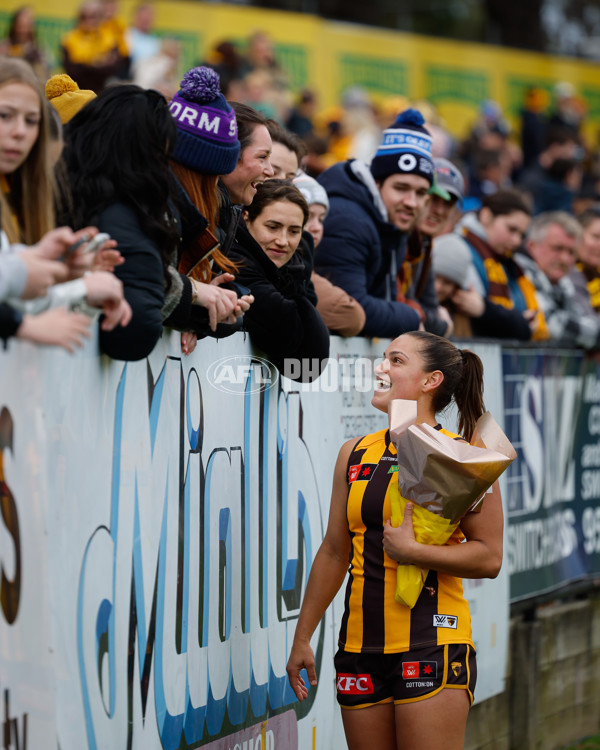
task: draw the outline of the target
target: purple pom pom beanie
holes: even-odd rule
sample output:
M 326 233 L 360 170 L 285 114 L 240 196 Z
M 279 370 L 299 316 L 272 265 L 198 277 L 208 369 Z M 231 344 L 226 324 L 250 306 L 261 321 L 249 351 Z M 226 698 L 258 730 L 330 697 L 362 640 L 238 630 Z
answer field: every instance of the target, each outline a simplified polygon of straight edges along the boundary
M 415 174 L 426 179 L 432 185 L 434 176 L 434 167 L 432 157 L 432 138 L 428 131 L 423 127 L 425 121 L 420 112 L 414 109 L 407 109 L 399 115 L 393 125 L 384 131 L 383 141 L 373 158 L 370 168 L 375 179 L 383 181 L 392 174 Z
M 235 113 L 220 91 L 220 80 L 218 74 L 209 67 L 196 67 L 187 72 L 181 82 L 181 88 L 171 101 L 169 108 L 178 128 L 176 144 L 171 156 L 176 161 L 191 170 L 206 174 L 223 175 L 231 173 L 237 165 L 240 149 Z

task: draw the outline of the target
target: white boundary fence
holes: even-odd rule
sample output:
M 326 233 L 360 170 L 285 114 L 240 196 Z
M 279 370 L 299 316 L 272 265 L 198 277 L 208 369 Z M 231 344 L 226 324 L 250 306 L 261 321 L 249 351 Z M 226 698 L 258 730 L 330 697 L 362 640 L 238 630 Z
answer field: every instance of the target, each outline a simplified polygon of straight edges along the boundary
M 319 686 L 303 704 L 296 704 L 286 679 L 285 667 L 308 571 L 326 526 L 333 465 L 342 440 L 385 427 L 386 417 L 370 407 L 370 373 L 387 342 L 333 339 L 330 367 L 316 385 L 301 385 L 274 377 L 241 333 L 227 340 L 202 340 L 191 357 L 180 356 L 177 335 L 165 336 L 147 361 L 126 364 L 95 356 L 95 341 L 75 356 L 13 342 L 0 356 L 0 685 L 4 730 L 15 748 L 97 749 L 205 747 L 221 750 L 343 747 L 343 732 L 335 699 L 333 663 L 343 599 L 340 593 L 313 639 L 319 662 Z M 509 620 L 508 577 L 504 572 L 494 581 L 464 582 L 472 607 L 479 661 L 478 701 L 503 692 Z M 503 413 L 501 351 L 496 345 L 474 346 L 485 362 L 487 405 L 501 423 Z

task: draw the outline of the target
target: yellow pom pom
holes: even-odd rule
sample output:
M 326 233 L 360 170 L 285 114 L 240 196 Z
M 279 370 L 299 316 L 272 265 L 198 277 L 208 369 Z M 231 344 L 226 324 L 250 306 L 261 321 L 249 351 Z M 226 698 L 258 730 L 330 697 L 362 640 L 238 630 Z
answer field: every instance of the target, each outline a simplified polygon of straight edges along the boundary
M 59 74 L 53 76 L 47 81 L 45 89 L 46 97 L 50 100 L 67 92 L 79 91 L 79 87 L 75 81 L 67 74 Z

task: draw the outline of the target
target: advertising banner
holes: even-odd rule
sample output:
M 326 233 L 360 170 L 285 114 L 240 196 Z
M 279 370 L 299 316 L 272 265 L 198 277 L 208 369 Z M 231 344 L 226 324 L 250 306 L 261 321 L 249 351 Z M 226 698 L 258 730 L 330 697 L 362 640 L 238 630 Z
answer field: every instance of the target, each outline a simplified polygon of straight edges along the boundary
M 386 344 L 359 339 L 333 340 L 330 364 L 318 382 L 304 386 L 282 378 L 239 333 L 227 340 L 203 340 L 191 356 L 181 357 L 178 336 L 164 337 L 148 360 L 127 364 L 97 357 L 93 341 L 76 355 L 14 342 L 0 356 L 0 676 L 4 731 L 10 748 L 57 747 L 68 750 L 126 747 L 143 749 L 208 747 L 216 750 L 344 747 L 343 731 L 336 701 L 333 662 L 343 604 L 343 588 L 313 636 L 319 684 L 300 705 L 288 685 L 285 668 L 308 574 L 326 527 L 333 466 L 343 440 L 386 427 L 388 417 L 370 407 L 373 364 Z M 481 666 L 477 697 L 480 701 L 503 690 L 508 626 L 508 582 L 502 577 L 493 581 L 464 582 L 473 610 L 473 629 Z M 500 349 L 481 352 L 492 376 L 490 391 L 501 414 Z
M 507 431 L 519 456 L 507 471 L 505 503 L 510 518 L 505 546 L 506 562 L 510 573 L 511 601 L 517 601 L 557 589 L 570 582 L 597 575 L 600 571 L 600 386 L 598 364 L 576 352 L 521 350 L 507 350 L 503 353 L 505 421 Z

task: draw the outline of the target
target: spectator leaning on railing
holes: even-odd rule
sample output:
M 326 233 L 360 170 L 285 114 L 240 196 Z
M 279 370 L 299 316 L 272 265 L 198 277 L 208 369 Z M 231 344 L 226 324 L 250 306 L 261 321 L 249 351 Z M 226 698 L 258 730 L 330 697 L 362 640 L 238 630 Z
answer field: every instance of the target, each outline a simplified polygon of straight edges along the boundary
M 169 107 L 177 129 L 175 146 L 170 156 L 170 162 L 175 190 L 174 201 L 177 213 L 175 221 L 180 233 L 176 264 L 182 278 L 173 277 L 172 287 L 180 292 L 167 295 L 166 304 L 173 311 L 173 298 L 185 296 L 187 286 L 191 286 L 196 300 L 200 303 L 184 316 L 172 313 L 166 324 L 182 331 L 182 348 L 187 354 L 195 347 L 196 338 L 211 334 L 218 338 L 234 333 L 242 324 L 243 313 L 252 302 L 251 295 L 238 296 L 234 290 L 224 288 L 234 280 L 235 266 L 224 256 L 217 243 L 217 223 L 220 203 L 218 182 L 221 176 L 231 173 L 237 166 L 240 149 L 235 112 L 220 91 L 218 74 L 213 70 L 202 66 L 188 71 L 181 82 L 181 88 L 171 101 Z M 236 230 L 233 225 L 230 237 L 221 232 L 221 245 L 226 246 L 232 242 Z
M 250 288 L 255 300 L 245 315 L 244 322 L 252 340 L 284 375 L 297 381 L 311 381 L 319 377 L 329 357 L 329 336 L 326 326 L 306 292 L 304 263 L 296 252 L 309 214 L 306 202 L 299 190 L 287 181 L 271 179 L 259 186 L 251 204 L 245 207 L 243 214 L 244 223 L 240 225 L 230 256 L 238 267 L 237 279 Z
M 406 237 L 417 221 L 428 200 L 428 193 L 433 181 L 432 138 L 423 126 L 424 120 L 417 110 L 405 110 L 384 134 L 384 138 L 370 166 L 356 159 L 338 163 L 322 174 L 318 179 L 329 195 L 330 210 L 325 220 L 324 234 L 316 261 L 316 270 L 357 300 L 365 310 L 366 322 L 361 334 L 367 336 L 396 336 L 403 332 L 417 329 L 421 325 L 420 314 L 408 305 L 396 300 L 397 275 L 405 259 Z
M 242 207 L 251 203 L 257 191 L 257 187 L 266 180 L 275 176 L 270 160 L 272 148 L 272 140 L 268 128 L 268 121 L 266 117 L 249 106 L 239 102 L 231 102 L 235 115 L 240 145 L 240 154 L 234 170 L 221 178 L 219 182 L 220 193 L 219 230 L 223 254 L 226 255 L 234 237 L 241 213 Z
M 516 253 L 515 258 L 535 286 L 537 298 L 544 313 L 551 341 L 561 344 L 596 349 L 600 347 L 600 322 L 594 314 L 589 301 L 584 305 L 585 300 L 578 300 L 574 285 L 569 275 L 575 265 L 578 245 L 581 235 L 581 227 L 576 219 L 565 212 L 544 212 L 534 219 L 529 229 L 525 252 Z
M 49 161 L 48 108 L 40 83 L 29 64 L 17 59 L 6 58 L 0 61 L 0 175 L 2 186 L 0 193 L 1 219 L 0 253 L 13 253 L 17 244 L 41 245 L 40 241 L 57 236 L 48 233 L 55 227 L 53 180 Z M 91 320 L 68 310 L 85 304 L 104 311 L 106 316 L 102 324 L 103 330 L 128 323 L 130 311 L 124 300 L 121 284 L 110 273 L 94 271 L 114 267 L 115 258 L 107 266 L 93 264 L 94 256 L 83 257 L 80 251 L 71 255 L 68 270 L 60 280 L 71 279 L 68 283 L 50 289 L 50 296 L 24 306 L 16 301 L 2 309 L 2 337 L 14 335 L 38 342 L 62 345 L 69 349 L 81 344 Z M 44 257 L 55 259 L 65 252 L 69 241 L 64 229 L 58 255 L 42 253 Z M 58 303 L 62 309 L 47 309 Z M 86 271 L 93 272 L 83 278 L 78 278 Z
M 503 190 L 486 197 L 480 210 L 476 213 L 467 213 L 456 226 L 470 247 L 474 271 L 469 289 L 456 291 L 452 299 L 456 309 L 470 318 L 474 335 L 483 337 L 543 340 L 549 337 L 544 317 L 536 298 L 534 287 L 512 255 L 521 244 L 525 236 L 531 220 L 531 210 L 518 192 L 510 190 Z

